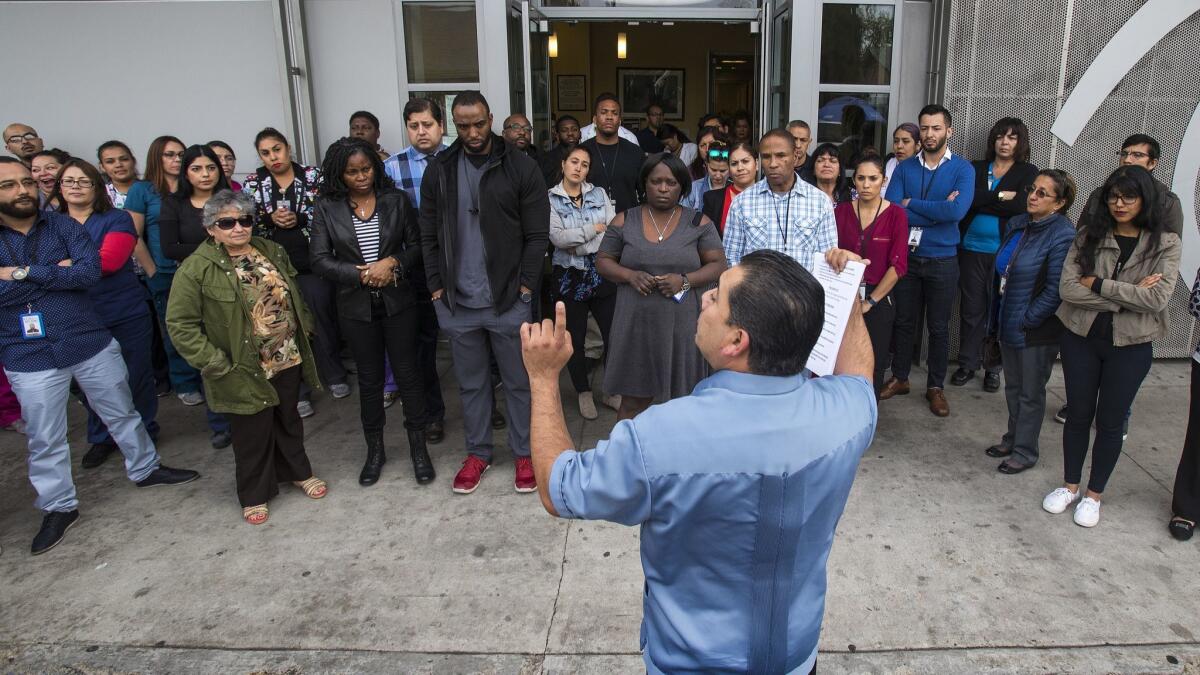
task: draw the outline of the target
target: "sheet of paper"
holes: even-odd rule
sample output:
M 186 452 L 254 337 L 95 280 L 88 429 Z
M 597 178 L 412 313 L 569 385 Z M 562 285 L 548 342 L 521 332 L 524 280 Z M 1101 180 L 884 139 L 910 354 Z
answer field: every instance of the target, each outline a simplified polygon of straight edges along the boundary
M 832 374 L 851 311 L 859 311 L 859 289 L 866 267 L 860 262 L 848 262 L 842 272 L 837 274 L 821 255 L 816 261 L 813 271 L 814 275 L 825 291 L 825 316 L 822 331 L 808 359 L 807 368 L 816 375 L 823 376 Z

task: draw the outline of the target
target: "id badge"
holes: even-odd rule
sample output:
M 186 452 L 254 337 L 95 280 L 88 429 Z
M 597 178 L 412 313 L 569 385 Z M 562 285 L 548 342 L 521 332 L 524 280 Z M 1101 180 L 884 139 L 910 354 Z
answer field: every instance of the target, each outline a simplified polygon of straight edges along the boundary
M 42 313 L 38 312 L 30 312 L 19 315 L 21 325 L 22 337 L 27 340 L 45 338 L 45 332 Z
M 672 296 L 672 299 L 677 303 L 681 303 L 686 295 L 688 291 L 687 289 L 683 289 L 678 293 Z
M 867 294 L 867 285 L 864 283 L 859 285 L 859 297 L 860 301 L 865 301 Z
M 911 248 L 915 248 L 919 247 L 923 233 L 923 229 L 919 228 L 911 228 L 909 235 L 908 244 Z
M 1006 288 L 1007 279 L 1006 275 L 1000 277 L 998 291 L 999 295 L 1004 295 Z

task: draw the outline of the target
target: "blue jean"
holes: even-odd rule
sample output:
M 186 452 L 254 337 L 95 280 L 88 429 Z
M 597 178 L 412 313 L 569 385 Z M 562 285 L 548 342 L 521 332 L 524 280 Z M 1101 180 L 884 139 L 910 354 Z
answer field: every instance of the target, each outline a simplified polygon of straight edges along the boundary
M 167 355 L 171 382 L 176 393 L 182 394 L 201 391 L 202 384 L 199 372 L 189 364 L 183 358 L 175 349 L 170 339 L 165 323 L 168 301 L 174 273 L 159 273 L 147 279 L 147 284 L 150 289 L 154 303 L 164 348 Z M 205 409 L 208 426 L 213 433 L 230 432 L 230 423 L 222 414 L 213 412 L 206 404 Z
M 920 257 L 909 254 L 908 271 L 895 286 L 896 316 L 894 328 L 895 347 L 891 374 L 898 380 L 907 381 L 911 367 L 917 327 L 920 323 L 920 310 L 924 306 L 925 321 L 929 335 L 927 388 L 943 388 L 948 364 L 949 338 L 948 327 L 959 276 L 957 257 L 935 258 Z
M 151 354 L 153 343 L 153 320 L 149 312 L 107 327 L 120 346 L 122 358 L 128 373 L 128 382 L 134 405 L 152 438 L 157 437 L 159 426 L 156 420 L 158 406 Z M 88 412 L 87 427 L 87 440 L 93 444 L 115 444 L 104 423 L 85 399 L 84 404 Z
M 159 455 L 134 405 L 120 346 L 114 338 L 102 351 L 87 360 L 66 368 L 33 372 L 5 371 L 20 402 L 27 426 L 29 478 L 37 493 L 35 506 L 44 512 L 69 511 L 77 508 L 78 502 L 72 478 L 68 432 L 67 406 L 69 401 L 71 379 L 76 381 L 97 413 L 111 432 L 124 456 L 127 476 L 134 483 L 146 479 L 160 464 Z

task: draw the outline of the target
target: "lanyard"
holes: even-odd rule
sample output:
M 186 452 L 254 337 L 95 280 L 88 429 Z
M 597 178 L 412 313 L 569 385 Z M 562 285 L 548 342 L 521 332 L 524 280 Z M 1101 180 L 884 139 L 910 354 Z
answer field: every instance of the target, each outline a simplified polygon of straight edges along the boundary
M 776 216 L 776 224 L 782 238 L 784 246 L 786 247 L 788 236 L 788 230 L 790 226 L 790 202 L 794 191 L 789 190 L 783 219 L 781 224 L 778 208 L 778 200 L 772 193 L 772 203 Z
M 37 265 L 37 244 L 41 229 L 36 222 L 29 235 L 26 236 L 24 243 L 24 251 L 29 254 L 29 260 L 28 265 Z M 1 238 L 14 263 L 14 266 L 20 266 L 22 259 L 17 253 L 10 240 L 10 234 L 6 231 Z
M 878 219 L 882 203 L 882 199 L 880 199 L 876 206 L 875 213 L 869 226 L 865 228 L 862 227 L 862 219 L 860 209 L 860 205 L 858 201 L 855 202 L 855 212 L 859 223 L 860 231 L 860 246 L 859 255 L 865 258 L 867 255 L 865 250 L 866 242 L 876 226 Z
M 614 157 L 613 166 L 610 168 L 604 158 L 604 154 L 600 149 L 600 144 L 597 140 L 597 153 L 608 180 L 608 187 L 611 191 L 614 183 L 615 170 L 618 163 L 620 144 L 619 138 L 614 151 Z
M 473 166 L 467 166 L 464 172 L 471 201 L 470 214 L 476 216 L 480 213 L 479 206 L 479 183 L 482 179 L 483 169 L 480 170 L 479 181 L 472 180 L 471 170 Z M 465 155 L 459 160 L 466 163 L 471 161 Z M 483 168 L 486 169 L 486 161 Z
M 922 184 L 921 199 L 926 200 L 929 191 L 936 179 L 936 175 L 940 168 L 945 158 L 945 154 L 931 173 L 928 170 L 924 163 L 923 158 L 921 159 L 921 163 L 923 171 L 922 178 Z M 931 176 L 928 185 L 926 185 L 924 173 L 929 173 Z

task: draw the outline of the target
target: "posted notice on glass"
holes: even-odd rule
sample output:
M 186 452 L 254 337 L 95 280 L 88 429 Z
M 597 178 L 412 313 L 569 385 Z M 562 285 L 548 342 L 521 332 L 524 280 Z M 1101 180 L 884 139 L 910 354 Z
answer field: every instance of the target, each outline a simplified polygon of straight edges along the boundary
M 838 273 L 825 260 L 823 256 L 818 256 L 812 272 L 825 291 L 825 313 L 823 329 L 805 366 L 817 376 L 825 376 L 833 373 L 843 337 L 851 311 L 861 311 L 859 290 L 866 267 L 862 262 L 848 261 L 842 272 Z

